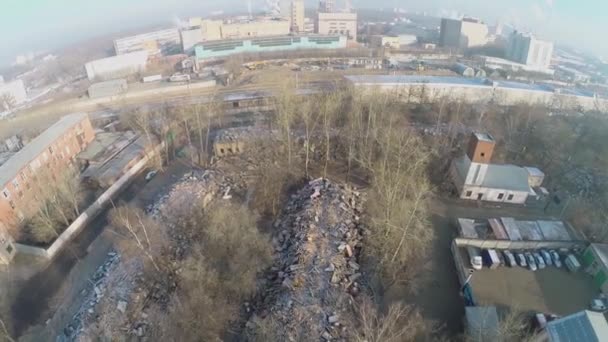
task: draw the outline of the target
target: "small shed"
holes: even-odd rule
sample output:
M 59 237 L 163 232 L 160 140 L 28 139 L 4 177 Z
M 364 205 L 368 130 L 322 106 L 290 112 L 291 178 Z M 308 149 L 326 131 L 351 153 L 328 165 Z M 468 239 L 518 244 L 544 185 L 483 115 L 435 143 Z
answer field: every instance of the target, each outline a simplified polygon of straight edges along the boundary
M 592 275 L 595 283 L 604 294 L 608 294 L 608 244 L 603 244 L 593 243 L 585 251 L 582 258 L 582 263 L 588 273 Z
M 499 337 L 499 321 L 496 307 L 492 306 L 467 306 L 465 309 L 465 327 L 468 340 L 477 342 L 490 341 L 496 341 Z
M 530 187 L 540 187 L 542 184 L 544 180 L 545 174 L 539 169 L 535 167 L 524 167 L 524 168 L 528 173 L 528 179 Z

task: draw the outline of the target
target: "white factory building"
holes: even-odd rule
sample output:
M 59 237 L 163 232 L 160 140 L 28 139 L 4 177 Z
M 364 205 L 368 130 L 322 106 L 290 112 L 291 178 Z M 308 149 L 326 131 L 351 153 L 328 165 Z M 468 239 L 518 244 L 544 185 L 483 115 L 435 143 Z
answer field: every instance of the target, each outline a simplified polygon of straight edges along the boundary
M 23 80 L 19 79 L 5 83 L 0 81 L 0 112 L 8 111 L 21 104 L 27 101 L 27 95 L 25 87 Z
M 547 69 L 550 65 L 553 52 L 553 43 L 551 42 L 540 40 L 530 34 L 515 31 L 510 35 L 506 52 L 506 58 L 515 62 L 539 68 Z
M 486 45 L 488 41 L 488 28 L 486 24 L 477 19 L 464 17 L 462 20 L 444 18 L 441 20 L 440 35 L 440 45 L 444 47 L 455 48 L 462 48 L 462 49 Z
M 356 41 L 357 37 L 357 13 L 353 12 L 318 12 L 315 23 L 315 32 L 324 35 L 335 35 L 337 34 L 346 36 L 350 40 Z
M 118 78 L 144 71 L 147 65 L 148 57 L 147 51 L 138 51 L 130 53 L 91 61 L 85 64 L 87 76 L 90 81 L 100 81 Z
M 495 142 L 492 136 L 486 133 L 475 133 L 471 135 L 466 153 L 462 156 L 453 160 L 450 170 L 450 175 L 460 198 L 473 200 L 519 204 L 524 204 L 529 196 L 537 196 L 532 186 L 540 186 L 544 178 L 544 174 L 536 168 L 526 168 L 513 165 L 492 164 L 491 159 L 495 146 Z
M 349 75 L 344 78 L 353 86 L 362 90 L 391 92 L 415 103 L 428 103 L 443 97 L 453 101 L 463 101 L 467 103 L 494 103 L 507 106 L 523 103 L 548 107 L 560 110 L 595 111 L 608 112 L 608 99 L 601 97 L 594 93 L 574 87 L 564 87 L 548 84 L 528 83 L 500 80 L 495 81 L 484 78 L 472 77 L 431 76 L 409 75 Z
M 159 30 L 122 38 L 114 40 L 114 46 L 116 55 L 122 55 L 137 51 L 147 51 L 150 56 L 159 54 L 175 52 L 180 49 L 181 42 L 180 33 L 177 28 L 171 28 L 169 29 Z

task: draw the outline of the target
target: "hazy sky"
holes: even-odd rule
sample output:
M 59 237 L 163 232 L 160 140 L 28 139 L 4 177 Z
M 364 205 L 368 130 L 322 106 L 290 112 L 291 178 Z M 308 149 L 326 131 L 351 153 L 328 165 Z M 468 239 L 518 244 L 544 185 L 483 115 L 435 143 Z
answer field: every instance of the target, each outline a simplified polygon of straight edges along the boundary
M 0 15 L 0 65 L 14 60 L 15 55 L 25 52 L 52 49 L 61 44 L 71 43 L 94 36 L 161 22 L 169 23 L 177 16 L 203 14 L 210 10 L 246 10 L 245 0 L 36 0 L 0 0 L 3 6 Z M 505 23 L 514 24 L 521 29 L 527 29 L 547 38 L 564 42 L 608 56 L 608 44 L 604 43 L 603 37 L 608 27 L 608 22 L 604 19 L 608 9 L 608 0 L 406 0 L 352 0 L 354 6 L 362 8 L 399 7 L 414 11 L 425 10 L 435 12 L 442 8 L 446 15 L 455 12 L 482 17 L 490 23 L 498 19 Z M 254 9 L 263 9 L 265 0 L 252 0 Z M 314 6 L 316 1 L 305 0 L 308 8 Z

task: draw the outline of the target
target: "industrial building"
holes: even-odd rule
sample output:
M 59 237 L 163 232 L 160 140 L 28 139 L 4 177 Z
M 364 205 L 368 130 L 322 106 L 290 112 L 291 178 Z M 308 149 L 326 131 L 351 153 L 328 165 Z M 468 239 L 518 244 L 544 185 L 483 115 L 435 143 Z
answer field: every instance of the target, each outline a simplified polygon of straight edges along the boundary
M 345 35 L 350 40 L 357 41 L 357 13 L 353 12 L 318 12 L 315 24 L 315 32 L 324 35 Z
M 225 57 L 233 54 L 244 53 L 258 53 L 282 51 L 293 51 L 303 49 L 335 49 L 346 48 L 346 37 L 342 36 L 290 36 L 272 37 L 249 39 L 241 39 L 225 40 L 204 42 L 195 46 L 195 53 L 197 62 L 203 62 L 209 59 Z
M 151 56 L 162 54 L 168 54 L 180 52 L 179 51 L 181 43 L 180 33 L 177 28 L 171 28 L 169 29 L 159 30 L 122 38 L 114 40 L 114 45 L 116 56 L 138 51 L 146 51 L 150 57 Z
M 289 21 L 290 25 L 291 32 L 296 33 L 304 32 L 305 28 L 305 8 L 303 0 L 280 0 L 280 9 L 281 17 Z
M 525 203 L 529 195 L 536 196 L 536 194 L 530 185 L 528 169 L 513 165 L 490 164 L 495 145 L 495 141 L 492 136 L 486 133 L 473 133 L 470 138 L 466 153 L 462 157 L 454 159 L 450 169 L 450 175 L 459 195 L 463 199 L 520 204 Z
M 551 76 L 555 74 L 555 70 L 550 69 L 546 66 L 529 65 L 516 62 L 500 58 L 487 56 L 475 56 L 476 61 L 477 60 L 487 68 L 492 69 L 498 69 L 510 71 L 520 71 L 536 73 L 540 73 Z
M 500 105 L 513 105 L 521 103 L 544 106 L 561 110 L 596 111 L 608 111 L 608 100 L 588 91 L 570 87 L 564 88 L 549 84 L 533 84 L 500 80 L 494 81 L 483 78 L 449 77 L 443 76 L 397 75 L 353 75 L 344 77 L 354 86 L 372 91 L 388 91 L 396 93 L 413 102 L 431 102 L 439 98 L 446 98 L 451 101 L 463 101 L 467 103 L 487 103 L 491 102 Z
M 80 153 L 75 157 L 83 171 L 81 175 L 84 182 L 91 185 L 102 188 L 108 188 L 122 176 L 126 172 L 156 146 L 156 144 L 149 144 L 147 138 L 130 131 L 124 132 L 105 132 L 97 134 L 94 140 Z
M 608 324 L 603 313 L 585 310 L 580 312 L 566 316 L 548 323 L 545 329 L 545 333 L 539 340 L 551 342 L 580 341 L 591 342 L 599 342 L 608 340 Z
M 382 48 L 399 49 L 401 45 L 401 40 L 399 36 L 372 35 L 369 39 L 369 43 L 370 47 L 375 48 Z
M 440 37 L 440 45 L 444 47 L 463 49 L 485 45 L 487 43 L 488 29 L 486 24 L 477 19 L 464 17 L 462 20 L 444 18 L 441 20 Z
M 65 169 L 71 163 L 74 156 L 84 149 L 96 136 L 87 114 L 77 113 L 65 116 L 34 139 L 2 165 L 0 167 L 0 186 L 2 190 L 0 197 L 0 221 L 12 236 L 19 233 L 15 230 L 21 221 L 37 209 L 34 203 L 37 186 L 36 177 L 41 172 L 49 172 L 53 175 Z
M 88 90 L 88 94 L 90 98 L 97 98 L 104 97 L 113 96 L 127 92 L 128 87 L 126 79 L 117 79 L 115 80 L 105 81 L 91 84 Z
M 553 43 L 551 42 L 540 40 L 530 34 L 515 31 L 510 35 L 506 51 L 506 58 L 515 62 L 547 70 L 550 65 L 553 52 Z
M 191 54 L 195 45 L 199 43 L 204 41 L 203 36 L 202 30 L 200 26 L 195 26 L 193 27 L 185 28 L 180 31 L 183 52 L 187 54 Z
M 95 60 L 89 62 L 85 64 L 87 76 L 90 81 L 101 80 L 107 80 L 115 78 L 123 77 L 140 72 L 145 71 L 148 59 L 148 51 L 137 51 L 116 56 Z
M 242 39 L 254 37 L 279 36 L 290 34 L 291 19 L 273 19 L 265 18 L 253 20 L 237 21 L 229 22 L 231 21 L 208 20 L 197 17 L 189 18 L 189 27 L 181 31 L 181 37 L 182 47 L 185 53 L 192 53 L 195 45 L 203 42 L 227 39 Z
M 596 284 L 604 294 L 608 294 L 608 244 L 602 244 L 592 243 L 585 251 L 582 258 L 582 263 L 588 273 L 593 276 L 594 281 Z
M 0 111 L 8 111 L 21 104 L 27 101 L 27 95 L 23 80 L 19 79 L 6 83 L 0 83 Z
M 500 335 L 500 330 L 498 314 L 495 306 L 465 306 L 465 328 L 467 337 L 468 337 L 467 341 L 475 342 L 496 341 Z

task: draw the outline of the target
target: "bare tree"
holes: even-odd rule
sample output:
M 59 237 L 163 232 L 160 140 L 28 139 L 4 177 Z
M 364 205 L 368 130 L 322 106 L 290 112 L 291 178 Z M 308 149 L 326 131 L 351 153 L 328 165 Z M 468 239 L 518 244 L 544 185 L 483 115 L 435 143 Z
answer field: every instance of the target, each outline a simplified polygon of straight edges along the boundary
M 77 171 L 73 167 L 69 167 L 56 173 L 51 173 L 51 169 L 39 170 L 33 180 L 32 185 L 35 189 L 34 194 L 34 199 L 37 205 L 37 208 L 28 220 L 29 230 L 31 237 L 38 242 L 48 242 L 59 235 L 63 230 L 69 226 L 72 222 L 80 213 L 79 206 L 82 199 L 82 190 L 79 176 Z
M 111 224 L 115 227 L 122 231 L 122 235 L 127 243 L 125 245 L 127 249 L 134 247 L 146 256 L 150 263 L 157 272 L 160 271 L 159 260 L 157 260 L 157 253 L 159 253 L 161 248 L 164 243 L 164 235 L 162 229 L 158 223 L 147 216 L 141 209 L 135 207 L 124 205 L 112 209 L 109 215 Z
M 8 111 L 14 108 L 16 104 L 16 101 L 13 95 L 9 93 L 4 93 L 0 95 L 0 104 L 5 111 Z
M 358 305 L 357 311 L 359 324 L 359 329 L 352 335 L 352 341 L 363 342 L 394 342 L 424 340 L 430 340 L 433 332 L 433 325 L 426 321 L 417 310 L 409 306 L 404 305 L 400 303 L 391 304 L 386 312 L 382 313 L 368 298 L 362 298 L 362 303 Z

